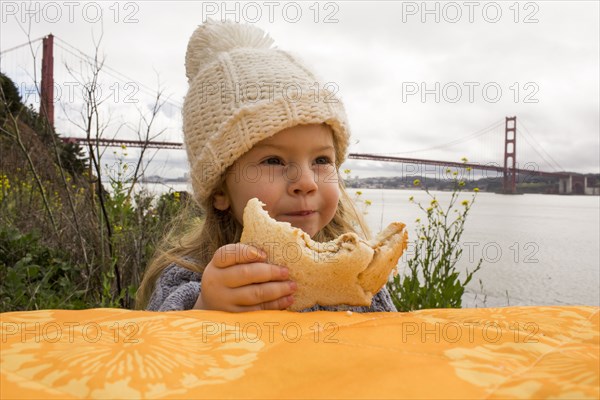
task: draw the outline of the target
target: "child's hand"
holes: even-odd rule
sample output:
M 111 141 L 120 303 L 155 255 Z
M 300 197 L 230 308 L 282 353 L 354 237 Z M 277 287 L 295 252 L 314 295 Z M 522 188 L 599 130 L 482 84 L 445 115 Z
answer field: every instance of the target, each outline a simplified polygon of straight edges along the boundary
M 266 256 L 253 246 L 238 243 L 223 246 L 218 249 L 204 271 L 202 277 L 202 288 L 194 309 L 216 310 L 234 312 L 261 310 L 278 310 L 288 308 L 293 302 L 292 294 L 297 288 L 296 283 L 288 280 L 289 272 L 287 268 L 271 264 L 265 263 Z

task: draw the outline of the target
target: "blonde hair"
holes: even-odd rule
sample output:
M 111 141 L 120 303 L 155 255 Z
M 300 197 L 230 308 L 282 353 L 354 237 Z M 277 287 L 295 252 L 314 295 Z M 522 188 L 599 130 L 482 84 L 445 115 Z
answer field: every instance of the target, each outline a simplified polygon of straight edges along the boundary
M 227 244 L 239 242 L 243 227 L 229 211 L 221 211 L 214 208 L 212 203 L 215 192 L 201 206 L 205 213 L 202 222 L 197 215 L 197 209 L 188 206 L 178 217 L 163 242 L 159 247 L 145 272 L 141 283 L 136 295 L 136 309 L 145 309 L 153 292 L 155 284 L 162 272 L 170 265 L 174 263 L 189 270 L 202 274 L 205 267 L 211 260 L 217 249 Z M 369 240 L 371 235 L 362 215 L 357 210 L 345 189 L 343 181 L 340 176 L 339 181 L 340 195 L 336 212 L 332 220 L 325 227 L 315 234 L 313 240 L 322 242 L 332 240 L 347 232 L 354 232 L 364 239 Z M 224 178 L 220 178 L 222 186 Z

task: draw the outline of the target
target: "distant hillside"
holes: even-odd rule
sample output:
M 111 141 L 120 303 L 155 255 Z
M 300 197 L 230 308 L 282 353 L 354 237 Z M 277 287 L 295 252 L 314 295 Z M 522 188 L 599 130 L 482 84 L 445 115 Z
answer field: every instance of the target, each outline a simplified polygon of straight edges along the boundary
M 414 189 L 415 187 L 413 183 L 415 179 L 420 180 L 422 186 L 426 186 L 432 190 L 452 190 L 452 181 L 447 179 L 438 179 L 427 176 L 414 175 L 412 176 L 355 178 L 345 179 L 346 187 L 353 188 L 374 188 L 397 189 Z M 517 176 L 517 191 L 520 193 L 533 193 L 554 194 L 558 193 L 558 178 L 548 177 L 533 177 L 529 175 L 525 176 Z M 472 190 L 478 187 L 481 191 L 494 192 L 502 192 L 503 178 L 498 176 L 497 178 L 482 178 L 475 180 L 465 180 L 465 190 Z M 586 174 L 591 186 L 598 186 L 600 182 L 600 174 Z

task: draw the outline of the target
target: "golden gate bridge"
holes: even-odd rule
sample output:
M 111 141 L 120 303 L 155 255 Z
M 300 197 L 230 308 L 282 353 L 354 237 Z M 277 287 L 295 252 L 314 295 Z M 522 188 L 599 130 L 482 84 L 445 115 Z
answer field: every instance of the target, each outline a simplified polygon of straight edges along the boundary
M 522 133 L 519 137 L 524 138 L 546 163 L 552 167 L 555 171 L 543 171 L 538 168 L 518 168 L 517 159 L 517 116 L 504 118 L 504 123 L 497 122 L 489 128 L 461 138 L 455 139 L 447 143 L 418 151 L 423 151 L 447 148 L 483 136 L 504 125 L 502 142 L 494 145 L 501 149 L 498 159 L 502 157 L 502 163 L 497 161 L 483 162 L 460 162 L 446 161 L 424 158 L 418 158 L 397 156 L 392 153 L 383 154 L 363 153 L 350 153 L 348 159 L 413 164 L 426 166 L 466 168 L 482 171 L 494 171 L 503 176 L 503 192 L 507 194 L 516 194 L 516 184 L 519 175 L 559 178 L 559 193 L 584 192 L 587 185 L 587 178 L 581 174 L 569 173 L 557 170 L 558 164 L 549 154 L 544 151 L 531 134 L 527 136 Z M 0 63 L 6 59 L 6 54 L 28 46 L 31 50 L 33 43 L 41 41 L 42 47 L 41 72 L 39 107 L 41 115 L 45 116 L 51 125 L 54 126 L 55 102 L 54 90 L 58 87 L 55 83 L 54 64 L 54 38 L 52 34 L 0 52 Z M 70 136 L 61 138 L 64 142 L 107 147 L 120 146 L 161 149 L 184 149 L 183 143 L 170 141 L 140 140 L 121 138 L 91 138 Z M 81 62 L 88 63 L 94 59 L 59 38 L 58 47 L 71 57 L 79 58 Z M 123 80 L 123 75 L 107 67 L 114 79 Z M 527 131 L 520 123 L 520 131 Z M 176 109 L 181 104 L 172 104 Z M 145 88 L 144 84 L 137 87 Z M 497 140 L 499 135 L 494 135 Z

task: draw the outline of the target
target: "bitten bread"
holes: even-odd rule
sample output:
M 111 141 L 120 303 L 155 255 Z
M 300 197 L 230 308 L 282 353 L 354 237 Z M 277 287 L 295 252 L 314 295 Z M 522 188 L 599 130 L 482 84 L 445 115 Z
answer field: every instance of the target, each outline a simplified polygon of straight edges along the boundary
M 323 306 L 334 305 L 370 306 L 373 296 L 383 287 L 407 245 L 407 234 L 404 223 L 393 222 L 372 241 L 365 241 L 353 232 L 346 233 L 329 242 L 317 242 L 312 240 L 308 234 L 286 222 L 280 222 L 271 218 L 263 208 L 264 204 L 254 197 L 248 201 L 243 214 L 243 230 L 241 242 L 261 249 L 267 253 L 267 262 L 288 267 L 290 271 L 290 279 L 298 283 L 298 288 L 294 295 L 295 302 L 287 309 L 297 311 L 319 304 Z

